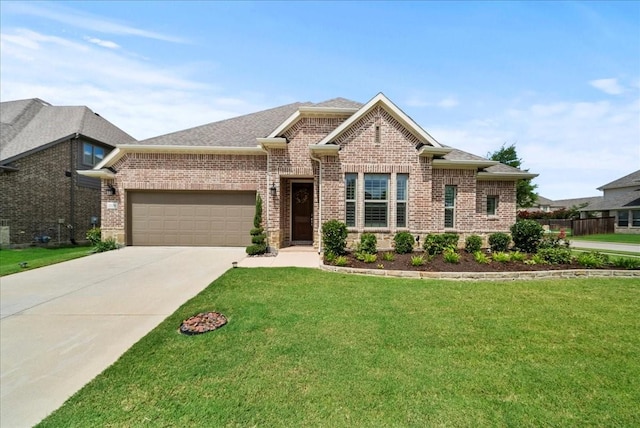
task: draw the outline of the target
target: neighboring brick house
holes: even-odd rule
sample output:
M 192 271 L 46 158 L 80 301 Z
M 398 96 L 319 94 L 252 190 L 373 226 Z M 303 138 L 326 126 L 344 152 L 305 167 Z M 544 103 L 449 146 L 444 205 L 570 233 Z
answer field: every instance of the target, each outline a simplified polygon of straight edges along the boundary
M 100 193 L 100 180 L 76 174 L 76 170 L 93 168 L 117 145 L 136 140 L 86 107 L 53 106 L 39 99 L 27 99 L 0 103 L 0 245 L 17 245 L 38 242 L 66 243 L 84 240 L 86 232 L 93 224 L 99 224 L 101 198 Z
M 600 187 L 597 189 L 603 192 L 603 196 L 596 198 L 585 207 L 581 209 L 581 216 L 586 217 L 587 214 L 592 214 L 599 215 L 603 217 L 611 216 L 615 216 L 615 233 L 635 233 L 640 234 L 640 170 L 638 170 Z
M 321 225 L 332 218 L 347 222 L 352 242 L 364 231 L 377 234 L 380 248 L 389 248 L 396 231 L 408 231 L 422 238 L 426 233 L 451 231 L 463 234 L 477 233 L 486 236 L 495 231 L 508 231 L 516 218 L 516 181 L 535 175 L 440 144 L 381 93 L 365 104 L 339 98 L 320 103 L 296 103 L 153 138 L 133 144 L 121 144 L 94 170 L 80 173 L 103 179 L 103 189 L 113 185 L 115 195 L 103 197 L 103 234 L 128 245 L 209 245 L 232 246 L 249 244 L 257 191 L 263 198 L 263 219 L 270 247 L 277 248 L 293 245 L 321 245 Z

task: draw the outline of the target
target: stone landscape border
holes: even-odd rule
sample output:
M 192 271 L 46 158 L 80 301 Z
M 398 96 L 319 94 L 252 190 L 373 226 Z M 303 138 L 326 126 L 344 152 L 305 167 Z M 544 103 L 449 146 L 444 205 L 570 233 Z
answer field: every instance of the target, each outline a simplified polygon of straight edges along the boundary
M 576 269 L 541 271 L 497 272 L 439 272 L 417 271 L 408 271 L 377 269 L 365 269 L 346 267 L 341 267 L 330 265 L 326 265 L 321 262 L 320 268 L 326 271 L 355 274 L 403 278 L 426 279 L 438 279 L 464 281 L 492 281 L 515 280 L 528 280 L 562 278 L 592 278 L 609 277 L 640 278 L 640 270 L 618 270 L 596 269 Z

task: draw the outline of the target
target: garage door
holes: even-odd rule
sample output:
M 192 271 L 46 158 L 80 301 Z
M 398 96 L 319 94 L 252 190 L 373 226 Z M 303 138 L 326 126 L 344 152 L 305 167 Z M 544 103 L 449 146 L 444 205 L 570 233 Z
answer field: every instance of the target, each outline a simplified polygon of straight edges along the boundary
M 190 192 L 129 192 L 130 245 L 155 246 L 248 246 L 251 242 L 249 233 L 253 225 L 253 218 L 255 211 L 255 192 L 224 192 L 212 193 Z

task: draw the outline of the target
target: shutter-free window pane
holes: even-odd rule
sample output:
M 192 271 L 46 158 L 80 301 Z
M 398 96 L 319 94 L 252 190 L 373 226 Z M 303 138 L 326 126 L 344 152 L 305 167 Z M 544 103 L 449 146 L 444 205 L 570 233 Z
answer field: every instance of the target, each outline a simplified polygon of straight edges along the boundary
M 345 222 L 348 227 L 356 227 L 356 190 L 357 174 L 346 174 L 345 179 Z
M 635 227 L 640 227 L 640 210 L 636 210 L 632 211 L 632 226 Z
M 94 165 L 96 165 L 101 162 L 104 158 L 104 149 L 101 147 L 94 146 Z
M 396 182 L 396 197 L 397 201 L 396 212 L 396 227 L 407 227 L 407 196 L 408 174 L 398 174 Z
M 365 191 L 365 227 L 387 227 L 388 211 L 388 186 L 389 176 L 385 174 L 366 174 L 364 183 Z
M 93 147 L 91 144 L 85 143 L 83 145 L 83 164 L 88 165 L 93 165 Z
M 486 209 L 487 215 L 493 216 L 491 215 L 496 215 L 497 203 L 497 197 L 495 196 L 488 196 L 487 199 L 487 211 Z
M 628 211 L 624 210 L 626 211 L 618 211 L 618 226 L 623 227 L 627 227 L 629 222 Z
M 444 215 L 445 219 L 444 223 L 444 227 L 450 228 L 454 227 L 455 221 L 455 212 L 456 190 L 456 186 L 445 186 L 445 205 L 445 210 Z
M 370 202 L 365 205 L 365 227 L 387 227 L 387 203 L 382 202 Z

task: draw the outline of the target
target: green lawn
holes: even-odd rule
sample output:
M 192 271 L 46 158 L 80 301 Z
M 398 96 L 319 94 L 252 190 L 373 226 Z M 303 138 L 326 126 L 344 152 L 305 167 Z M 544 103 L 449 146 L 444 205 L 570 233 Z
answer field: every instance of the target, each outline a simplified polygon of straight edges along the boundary
M 637 404 L 640 400 L 640 285 L 637 280 L 620 278 L 503 282 L 449 282 L 355 276 L 300 268 L 232 269 L 162 323 L 42 423 L 44 427 L 127 426 L 334 426 L 640 426 Z M 176 332 L 182 320 L 200 311 L 221 310 L 231 321 L 218 331 L 188 338 Z
M 57 263 L 85 256 L 90 254 L 91 248 L 87 246 L 76 246 L 72 247 L 58 248 L 33 247 L 22 249 L 0 249 L 0 276 L 2 276 Z M 27 266 L 23 268 L 19 264 L 26 261 Z
M 595 235 L 572 236 L 570 240 L 583 240 L 601 242 L 606 242 L 628 244 L 640 244 L 640 234 L 598 234 Z

